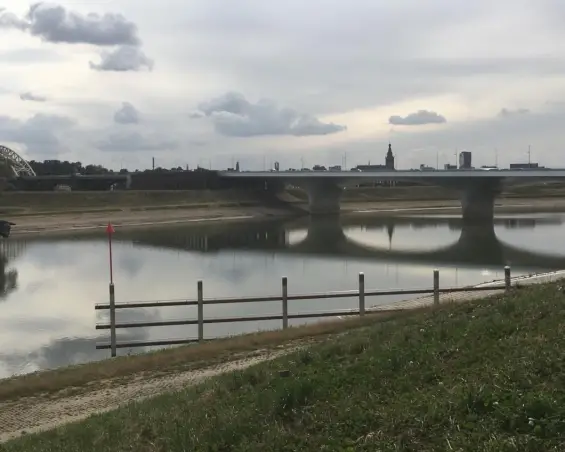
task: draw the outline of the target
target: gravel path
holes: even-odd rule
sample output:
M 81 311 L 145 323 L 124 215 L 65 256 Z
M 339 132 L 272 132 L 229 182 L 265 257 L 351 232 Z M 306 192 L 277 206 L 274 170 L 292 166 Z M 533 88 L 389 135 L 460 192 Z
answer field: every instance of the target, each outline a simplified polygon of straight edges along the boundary
M 163 393 L 178 391 L 190 385 L 197 384 L 205 379 L 231 371 L 244 369 L 264 361 L 274 359 L 297 350 L 299 348 L 295 345 L 280 350 L 255 352 L 249 357 L 198 370 L 187 371 L 164 376 L 157 376 L 145 375 L 121 384 L 117 381 L 101 381 L 98 386 L 104 388 L 89 391 L 71 396 L 60 396 L 53 394 L 49 396 L 29 397 L 4 403 L 0 402 L 0 443 L 17 437 L 23 434 L 32 433 L 57 427 L 64 424 L 84 419 L 93 414 L 102 413 L 133 402 L 156 396 Z

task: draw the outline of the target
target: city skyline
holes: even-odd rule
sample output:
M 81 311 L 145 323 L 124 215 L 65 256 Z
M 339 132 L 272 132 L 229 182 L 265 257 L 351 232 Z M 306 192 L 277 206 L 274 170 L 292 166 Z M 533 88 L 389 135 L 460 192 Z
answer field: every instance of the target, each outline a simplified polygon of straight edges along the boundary
M 164 167 L 229 167 L 238 160 L 243 168 L 259 170 L 280 161 L 281 168 L 341 164 L 347 153 L 347 167 L 370 163 L 383 163 L 387 144 L 392 141 L 399 167 L 438 166 L 456 162 L 455 151 L 471 150 L 475 166 L 527 162 L 529 145 L 531 161 L 550 167 L 564 166 L 560 144 L 565 113 L 565 51 L 559 44 L 565 33 L 561 25 L 565 14 L 565 5 L 547 0 L 452 2 L 433 0 L 424 4 L 405 0 L 394 2 L 359 0 L 341 4 L 290 1 L 283 4 L 241 0 L 227 5 L 217 0 L 206 2 L 168 0 L 140 2 L 129 0 L 70 1 L 30 6 L 20 0 L 6 0 L 0 10 L 0 59 L 5 69 L 0 76 L 0 97 L 5 108 L 0 117 L 0 142 L 30 160 L 57 159 L 88 162 L 114 168 L 149 168 L 152 156 Z

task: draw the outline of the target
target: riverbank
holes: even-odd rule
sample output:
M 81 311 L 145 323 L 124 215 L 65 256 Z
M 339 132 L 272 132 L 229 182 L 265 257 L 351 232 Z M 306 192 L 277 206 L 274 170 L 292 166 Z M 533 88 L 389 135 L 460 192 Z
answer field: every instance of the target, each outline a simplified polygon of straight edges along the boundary
M 249 334 L 211 341 L 200 345 L 177 347 L 139 355 L 127 356 L 40 372 L 0 380 L 0 442 L 18 436 L 24 431 L 28 433 L 47 429 L 85 418 L 92 414 L 116 409 L 119 405 L 168 392 L 179 390 L 208 378 L 234 370 L 240 370 L 264 361 L 274 359 L 300 349 L 326 341 L 363 327 L 375 325 L 381 322 L 421 314 L 433 306 L 433 297 L 425 296 L 402 302 L 397 302 L 368 311 L 369 315 L 364 318 L 346 318 L 342 320 L 326 321 L 287 329 Z M 449 293 L 440 295 L 440 303 L 445 306 L 491 296 L 499 296 L 505 292 L 500 289 L 494 288 L 485 292 L 471 292 Z M 513 285 L 522 287 L 533 284 L 554 282 L 563 277 L 563 272 L 551 272 L 543 275 L 513 277 Z
M 11 229 L 14 236 L 34 234 L 74 233 L 85 231 L 103 230 L 110 221 L 117 228 L 130 228 L 177 224 L 197 224 L 205 222 L 248 221 L 275 218 L 291 217 L 306 212 L 295 206 L 288 207 L 281 204 L 271 207 L 249 201 L 236 204 L 223 203 L 170 205 L 125 206 L 121 208 L 106 209 L 102 208 L 57 210 L 46 211 L 29 209 L 25 214 L 5 216 L 1 217 L 17 224 Z M 429 214 L 445 214 L 456 215 L 460 214 L 460 203 L 456 200 L 432 200 L 422 201 L 400 200 L 373 202 L 343 202 L 342 207 L 342 215 L 372 215 L 389 216 L 424 213 Z M 565 212 L 565 199 L 547 198 L 540 199 L 528 198 L 511 198 L 498 200 L 494 211 L 499 214 L 505 213 Z
M 289 342 L 284 348 L 257 351 L 256 359 L 233 360 L 224 368 L 230 372 L 218 378 L 203 380 L 219 373 L 209 369 L 183 376 L 180 382 L 168 379 L 166 394 L 39 435 L 28 435 L 0 446 L 5 451 L 43 450 L 47 451 L 204 450 L 283 450 L 348 450 L 561 450 L 565 415 L 565 388 L 561 358 L 565 350 L 565 341 L 560 326 L 565 320 L 564 294 L 557 282 L 511 290 L 512 292 L 462 304 L 447 304 L 435 310 L 417 310 L 384 318 L 370 317 L 362 324 L 351 321 L 349 328 L 320 335 L 312 340 Z M 145 374 L 135 379 L 137 394 L 124 385 L 116 392 L 99 381 L 90 385 L 90 392 L 98 391 L 99 400 L 91 399 L 91 403 L 100 405 L 103 395 L 122 401 L 153 394 L 150 385 L 143 386 Z M 29 407 L 35 408 L 51 400 L 51 407 L 59 403 L 62 413 L 72 420 L 77 400 L 59 400 L 52 394 L 28 399 Z M 14 406 L 3 402 L 0 418 L 15 425 L 26 412 L 23 408 L 8 415 Z M 35 419 L 36 423 L 51 422 L 47 427 L 56 426 L 56 413 L 43 411 L 44 419 Z M 215 343 L 160 352 L 152 356 L 213 346 Z

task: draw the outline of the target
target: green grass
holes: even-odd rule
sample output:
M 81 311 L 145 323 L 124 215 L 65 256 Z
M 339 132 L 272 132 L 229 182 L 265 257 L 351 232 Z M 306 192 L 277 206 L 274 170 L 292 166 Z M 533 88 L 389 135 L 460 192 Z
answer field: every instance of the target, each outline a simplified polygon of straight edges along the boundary
M 514 290 L 512 294 L 395 318 L 348 332 L 292 355 L 239 372 L 231 373 L 179 393 L 165 395 L 52 431 L 15 440 L 0 447 L 4 451 L 307 451 L 565 451 L 565 297 L 556 283 Z

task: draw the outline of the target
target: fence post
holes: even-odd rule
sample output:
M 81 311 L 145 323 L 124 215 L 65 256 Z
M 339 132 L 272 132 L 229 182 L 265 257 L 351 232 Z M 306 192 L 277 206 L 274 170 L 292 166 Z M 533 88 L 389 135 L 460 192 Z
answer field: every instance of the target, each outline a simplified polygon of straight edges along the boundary
M 508 291 L 510 290 L 511 286 L 511 270 L 510 266 L 506 266 L 504 267 L 505 283 L 505 290 Z
M 365 282 L 364 273 L 360 271 L 359 276 L 359 315 L 364 317 L 365 313 Z
M 109 294 L 110 316 L 110 339 L 111 353 L 111 357 L 116 357 L 117 354 L 116 351 L 117 346 L 116 341 L 116 321 L 115 298 L 114 284 L 113 282 L 109 284 Z
M 434 268 L 433 273 L 433 287 L 434 305 L 439 305 L 439 270 Z
M 200 279 L 197 284 L 198 310 L 198 339 L 201 343 L 204 338 L 203 329 L 204 329 L 203 298 L 203 283 Z
M 288 283 L 286 275 L 285 277 L 282 277 L 282 321 L 283 329 L 287 329 L 288 327 Z

